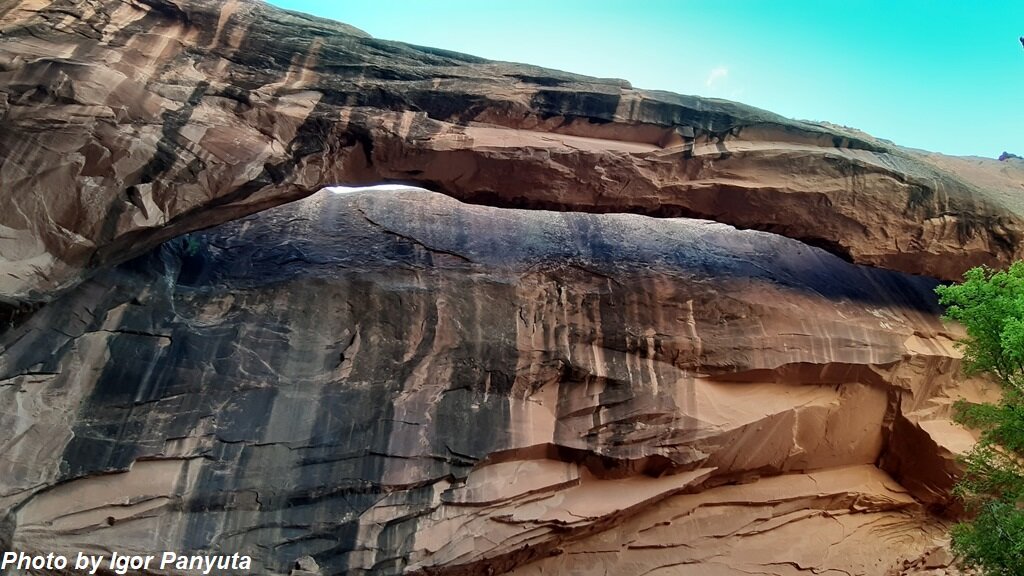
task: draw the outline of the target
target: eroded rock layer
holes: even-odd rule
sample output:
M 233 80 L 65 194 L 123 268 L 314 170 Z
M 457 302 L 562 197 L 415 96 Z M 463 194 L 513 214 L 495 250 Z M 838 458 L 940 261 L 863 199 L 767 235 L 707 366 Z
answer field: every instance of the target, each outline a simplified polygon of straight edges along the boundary
M 940 555 L 953 456 L 971 437 L 947 421 L 952 398 L 982 394 L 975 382 L 959 380 L 954 334 L 938 320 L 931 280 L 853 265 L 796 241 L 704 221 L 486 208 L 422 191 L 339 194 L 325 192 L 167 243 L 145 256 L 89 279 L 0 338 L 0 542 L 26 551 L 152 553 L 153 549 L 253 554 L 257 573 L 287 574 L 297 562 L 326 574 L 482 574 L 493 573 L 624 574 L 876 574 L 934 563 Z
M 350 26 L 279 10 L 257 2 L 198 0 L 16 0 L 0 6 L 0 299 L 9 305 L 28 306 L 80 281 L 92 268 L 138 255 L 169 238 L 310 194 L 325 185 L 413 181 L 466 201 L 496 205 L 705 218 L 800 239 L 857 262 L 951 279 L 972 265 L 1005 263 L 1021 255 L 1022 219 L 1019 199 L 1024 175 L 1019 163 L 949 158 L 906 150 L 845 128 L 792 121 L 740 104 L 635 89 L 623 81 L 598 79 L 374 39 Z

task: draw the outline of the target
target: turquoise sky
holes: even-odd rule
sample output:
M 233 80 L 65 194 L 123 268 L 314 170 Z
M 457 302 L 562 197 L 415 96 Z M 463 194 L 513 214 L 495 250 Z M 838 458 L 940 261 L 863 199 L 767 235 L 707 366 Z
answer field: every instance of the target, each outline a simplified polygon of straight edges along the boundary
M 595 76 L 626 78 L 637 87 L 732 99 L 800 119 L 823 120 L 854 127 L 902 145 L 960 155 L 998 156 L 1004 150 L 1024 155 L 1024 51 L 1017 37 L 1024 35 L 1024 1 L 977 0 L 773 1 L 764 0 L 692 1 L 518 0 L 514 1 L 424 0 L 273 0 L 275 5 L 344 21 L 377 37 L 460 51 L 492 59 L 523 62 Z

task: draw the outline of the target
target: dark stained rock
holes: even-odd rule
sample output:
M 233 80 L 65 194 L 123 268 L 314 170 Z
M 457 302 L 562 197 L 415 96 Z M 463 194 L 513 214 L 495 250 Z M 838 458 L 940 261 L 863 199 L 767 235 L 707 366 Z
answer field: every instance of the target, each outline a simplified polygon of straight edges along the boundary
M 465 205 L 441 195 L 419 191 L 337 194 L 325 192 L 175 240 L 84 282 L 0 337 L 0 510 L 11 511 L 0 529 L 18 550 L 73 553 L 200 551 L 252 554 L 256 573 L 284 574 L 313 566 L 324 574 L 483 574 L 510 571 L 583 574 L 630 573 L 683 564 L 727 574 L 756 570 L 781 576 L 794 563 L 812 570 L 878 574 L 929 552 L 946 527 L 907 486 L 937 486 L 924 469 L 894 465 L 895 479 L 874 465 L 907 442 L 896 436 L 902 422 L 921 423 L 911 446 L 959 446 L 968 432 L 947 426 L 951 399 L 979 394 L 976 382 L 959 380 L 955 330 L 939 322 L 930 279 L 856 266 L 794 240 L 695 220 L 514 210 Z

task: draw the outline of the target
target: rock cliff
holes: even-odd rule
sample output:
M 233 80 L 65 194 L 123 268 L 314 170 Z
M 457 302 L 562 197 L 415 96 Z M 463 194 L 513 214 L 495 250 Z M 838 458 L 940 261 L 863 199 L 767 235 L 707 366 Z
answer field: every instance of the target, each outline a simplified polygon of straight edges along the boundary
M 952 159 L 903 149 L 846 128 L 792 121 L 741 104 L 635 89 L 623 81 L 598 79 L 375 39 L 347 25 L 282 11 L 257 2 L 197 0 L 19 0 L 0 6 L 0 298 L 10 306 L 29 306 L 77 283 L 95 268 L 136 256 L 172 237 L 305 196 L 326 185 L 396 181 L 419 184 L 465 201 L 499 206 L 695 217 L 782 234 L 826 249 L 855 262 L 951 279 L 971 265 L 1004 263 L 1020 254 L 1022 168 L 993 161 Z
M 375 39 L 350 26 L 238 0 L 17 0 L 0 6 L 0 548 L 43 553 L 237 552 L 252 555 L 259 574 L 683 574 L 953 574 L 944 534 L 958 510 L 949 493 L 972 435 L 949 421 L 953 401 L 991 398 L 991 388 L 960 373 L 959 328 L 941 323 L 932 288 L 975 264 L 1000 264 L 1022 255 L 1024 164 L 911 151 L 845 127 L 791 120 L 740 104 L 637 89 L 627 84 Z M 325 186 L 415 182 L 427 188 L 336 193 Z
M 310 556 L 323 574 L 646 573 L 690 564 L 704 574 L 885 573 L 942 545 L 953 455 L 972 439 L 948 420 L 951 399 L 982 394 L 978 383 L 959 380 L 953 330 L 937 320 L 931 280 L 848 264 L 825 252 L 779 236 L 695 220 L 499 209 L 467 205 L 427 191 L 340 193 L 322 191 L 306 199 L 177 239 L 76 287 L 0 338 L 0 509 L 9 510 L 4 539 L 20 550 L 150 553 L 155 549 L 245 552 L 257 558 L 258 572 L 287 573 L 297 559 Z

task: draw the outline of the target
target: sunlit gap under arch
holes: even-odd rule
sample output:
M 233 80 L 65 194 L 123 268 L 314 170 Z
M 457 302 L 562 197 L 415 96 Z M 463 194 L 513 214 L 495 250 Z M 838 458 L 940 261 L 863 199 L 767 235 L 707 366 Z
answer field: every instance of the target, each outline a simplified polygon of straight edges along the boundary
M 388 192 L 411 191 L 425 191 L 429 192 L 431 191 L 423 187 L 401 184 L 396 184 L 391 183 L 387 184 L 381 184 L 365 186 L 328 186 L 322 189 L 337 194 L 342 194 L 358 192 Z

